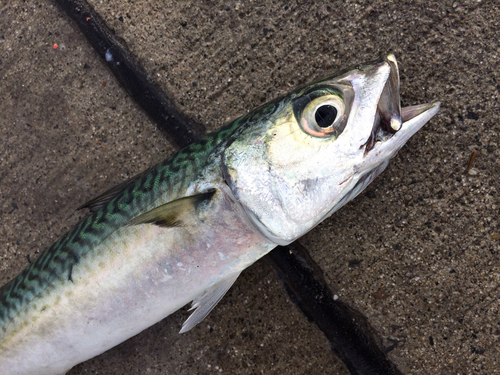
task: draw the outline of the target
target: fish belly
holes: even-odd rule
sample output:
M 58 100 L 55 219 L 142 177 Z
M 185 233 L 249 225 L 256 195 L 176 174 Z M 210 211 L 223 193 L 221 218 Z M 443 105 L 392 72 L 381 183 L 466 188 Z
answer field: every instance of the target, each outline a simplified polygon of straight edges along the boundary
M 71 279 L 61 281 L 36 298 L 9 323 L 4 335 L 0 339 L 0 374 L 56 374 L 63 373 L 75 365 L 99 354 L 133 336 L 179 309 L 215 283 L 242 270 L 275 247 L 252 230 L 233 203 L 229 199 L 222 197 L 194 224 L 183 227 L 166 228 L 152 224 L 125 226 L 116 231 L 79 261 L 72 271 Z

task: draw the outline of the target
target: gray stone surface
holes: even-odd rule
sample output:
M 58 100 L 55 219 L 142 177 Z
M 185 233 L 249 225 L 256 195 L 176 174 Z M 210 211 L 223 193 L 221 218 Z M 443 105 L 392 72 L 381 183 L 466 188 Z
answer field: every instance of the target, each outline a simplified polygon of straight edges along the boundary
M 341 298 L 364 313 L 389 346 L 398 343 L 389 356 L 407 374 L 500 374 L 500 228 L 499 223 L 500 157 L 500 4 L 496 1 L 372 1 L 300 2 L 290 1 L 130 2 L 114 1 L 92 1 L 98 12 L 125 42 L 151 75 L 165 89 L 172 93 L 182 109 L 212 130 L 268 100 L 339 68 L 375 58 L 392 49 L 400 62 L 403 104 L 409 105 L 441 99 L 441 113 L 413 137 L 385 173 L 370 186 L 367 191 L 301 240 L 325 272 L 328 282 Z M 41 252 L 85 215 L 74 209 L 92 197 L 166 157 L 175 150 L 119 86 L 73 24 L 50 2 L 13 0 L 0 2 L 0 239 L 0 284 L 7 282 Z M 286 297 L 271 269 L 261 260 L 245 272 L 225 298 L 206 320 L 186 335 L 176 334 L 188 313 L 184 309 L 105 354 L 75 367 L 69 374 L 220 373 L 251 374 L 347 374 L 347 370 L 334 357 L 325 338 Z M 472 170 L 464 173 L 473 150 L 478 152 Z

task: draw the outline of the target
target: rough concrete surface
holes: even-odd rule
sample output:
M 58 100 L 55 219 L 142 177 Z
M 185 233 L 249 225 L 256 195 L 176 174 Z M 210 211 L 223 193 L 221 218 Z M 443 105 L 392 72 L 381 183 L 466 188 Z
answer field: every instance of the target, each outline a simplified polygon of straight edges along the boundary
M 406 374 L 500 374 L 500 234 L 499 217 L 500 165 L 500 6 L 498 1 L 248 1 L 91 1 L 100 15 L 127 45 L 159 85 L 173 94 L 181 109 L 212 130 L 268 100 L 337 69 L 373 59 L 388 51 L 394 51 L 400 64 L 402 101 L 406 105 L 441 100 L 442 112 L 411 139 L 388 168 L 361 196 L 300 240 L 322 268 L 335 294 L 366 315 L 391 350 L 390 357 Z M 165 158 L 175 150 L 119 86 L 76 27 L 49 1 L 0 1 L 0 239 L 0 284 L 8 281 L 85 215 L 74 209 L 99 193 Z M 115 348 L 71 370 L 69 374 L 212 374 L 344 374 L 348 372 L 332 353 L 322 333 L 301 314 L 284 293 L 273 271 L 261 260 L 247 270 L 206 320 L 186 335 L 177 333 L 189 313 L 184 309 Z M 472 152 L 478 152 L 471 169 L 465 173 Z

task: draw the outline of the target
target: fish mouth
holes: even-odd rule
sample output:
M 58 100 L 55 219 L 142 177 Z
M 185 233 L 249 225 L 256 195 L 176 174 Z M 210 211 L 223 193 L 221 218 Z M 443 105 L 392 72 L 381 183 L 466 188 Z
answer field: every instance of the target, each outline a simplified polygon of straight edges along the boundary
M 360 148 L 365 148 L 365 155 L 375 147 L 385 143 L 399 133 L 405 133 L 405 137 L 394 137 L 404 139 L 400 147 L 427 122 L 439 109 L 440 103 L 438 102 L 419 105 L 401 108 L 399 71 L 396 59 L 392 53 L 384 58 L 382 63 L 389 65 L 390 71 L 379 100 L 372 130 L 368 140 Z

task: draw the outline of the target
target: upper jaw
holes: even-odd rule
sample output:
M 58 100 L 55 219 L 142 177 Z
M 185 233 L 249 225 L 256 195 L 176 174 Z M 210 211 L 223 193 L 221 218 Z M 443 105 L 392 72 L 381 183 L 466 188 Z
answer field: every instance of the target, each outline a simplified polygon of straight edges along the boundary
M 379 101 L 377 110 L 380 120 L 380 126 L 383 130 L 393 134 L 401 128 L 402 122 L 400 100 L 400 86 L 398 65 L 395 57 L 393 54 L 389 54 L 385 59 L 390 68 L 389 76 L 386 82 Z
M 415 133 L 439 111 L 440 102 L 425 104 L 409 107 L 401 108 L 400 104 L 399 81 L 399 73 L 396 59 L 393 54 L 388 54 L 381 63 L 384 65 L 388 64 L 390 68 L 389 74 L 379 100 L 373 127 L 370 136 L 366 142 L 360 147 L 365 149 L 365 155 L 375 147 L 378 148 L 383 144 L 387 148 L 394 148 L 396 152 Z

